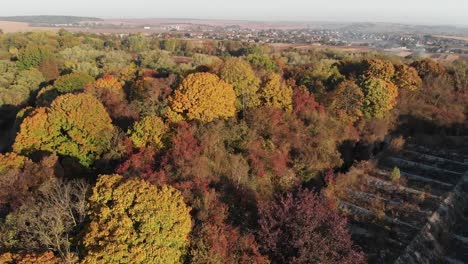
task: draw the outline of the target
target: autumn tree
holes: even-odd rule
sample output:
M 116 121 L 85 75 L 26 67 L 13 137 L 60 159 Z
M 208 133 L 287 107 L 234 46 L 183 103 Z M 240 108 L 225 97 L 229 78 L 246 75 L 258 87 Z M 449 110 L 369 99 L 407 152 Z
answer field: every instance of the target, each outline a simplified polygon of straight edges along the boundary
M 53 101 L 49 108 L 37 108 L 32 115 L 24 119 L 20 127 L 20 132 L 17 134 L 13 148 L 15 152 L 28 155 L 38 151 L 43 151 L 71 157 L 77 159 L 83 166 L 89 166 L 105 152 L 109 149 L 110 140 L 112 139 L 114 131 L 111 120 L 104 107 L 99 101 L 90 95 L 84 94 L 72 95 L 74 94 L 68 94 L 59 97 Z
M 392 79 L 393 83 L 399 88 L 404 89 L 406 89 L 410 91 L 414 91 L 418 89 L 422 86 L 422 81 L 418 74 L 418 73 L 415 68 L 402 64 L 400 65 L 396 65 L 395 68 L 395 74 L 393 78 Z
M 232 85 L 236 93 L 237 97 L 236 105 L 238 109 L 242 109 L 254 107 L 259 105 L 259 99 L 257 93 L 260 86 L 260 81 L 253 70 L 249 63 L 239 58 L 228 58 L 224 63 L 220 70 L 219 74 L 222 79 L 228 83 Z
M 258 236 L 262 251 L 268 254 L 272 263 L 363 263 L 364 259 L 362 254 L 354 247 L 350 235 L 347 230 L 346 219 L 342 217 L 324 200 L 320 198 L 311 191 L 303 189 L 296 194 L 289 193 L 282 197 L 278 197 L 276 201 L 265 202 L 259 207 L 260 215 L 259 221 L 260 229 Z
M 273 73 L 267 76 L 267 78 L 265 82 L 260 91 L 260 97 L 263 105 L 276 107 L 284 109 L 288 111 L 292 111 L 292 101 L 293 91 L 291 87 L 287 85 L 279 74 Z
M 5 154 L 0 154 L 0 212 L 4 213 L 17 208 L 23 204 L 27 200 L 32 192 L 41 186 L 45 182 L 53 177 L 59 169 L 57 165 L 57 157 L 55 156 L 46 157 L 36 164 L 26 157 L 13 153 L 7 153 Z
M 129 131 L 130 138 L 135 146 L 140 148 L 143 147 L 153 147 L 158 149 L 163 147 L 163 143 L 162 139 L 164 135 L 168 130 L 167 125 L 159 117 L 149 116 L 137 122 L 133 126 Z
M 364 98 L 364 95 L 360 87 L 356 85 L 354 81 L 345 81 L 340 83 L 336 89 L 329 94 L 327 101 L 327 107 L 333 114 L 337 116 L 342 120 L 346 122 L 353 122 L 360 118 L 363 115 L 362 110 Z
M 90 206 L 89 211 L 90 222 L 83 240 L 86 253 L 83 263 L 180 263 L 185 250 L 188 244 L 188 235 L 191 229 L 190 208 L 186 206 L 179 192 L 170 186 L 157 187 L 139 179 L 125 179 L 119 175 L 101 175 L 93 189 L 93 193 L 89 199 Z
M 398 89 L 393 83 L 385 81 L 386 80 L 375 78 L 371 78 L 362 82 L 360 86 L 363 91 L 364 95 L 364 100 L 363 104 L 362 111 L 366 117 L 371 118 L 381 118 L 390 110 L 394 108 L 397 102 Z
M 216 75 L 208 73 L 197 73 L 189 75 L 184 79 L 172 98 L 170 100 L 171 109 L 175 114 L 190 120 L 195 119 L 205 122 L 209 122 L 217 118 L 226 118 L 233 117 L 236 111 L 235 107 L 236 95 L 232 86 L 219 78 Z
M 424 59 L 417 61 L 413 62 L 410 66 L 415 68 L 421 78 L 425 78 L 430 76 L 435 77 L 441 76 L 447 72 L 446 68 L 441 64 L 431 59 Z
M 256 263 L 254 264 L 268 263 L 268 259 L 260 253 L 255 237 L 251 234 L 243 234 L 241 230 L 228 224 L 228 206 L 219 201 L 218 194 L 213 190 L 202 189 L 200 196 L 196 198 L 193 202 L 197 210 L 195 216 L 197 224 L 192 232 L 189 255 L 190 263 L 195 263 L 199 264 L 206 263 Z
M 390 82 L 395 72 L 395 69 L 392 63 L 392 62 L 386 60 L 378 59 L 366 59 L 362 61 L 363 75 L 366 79 L 373 78 L 377 78 Z
M 63 260 L 55 256 L 52 251 L 48 251 L 44 253 L 27 253 L 23 252 L 19 253 L 13 253 L 7 252 L 0 255 L 0 263 L 7 264 L 62 264 Z
M 134 112 L 129 105 L 126 99 L 126 95 L 121 83 L 114 76 L 110 75 L 106 75 L 95 82 L 85 87 L 85 93 L 90 94 L 99 99 L 106 108 L 110 116 L 114 119 L 133 119 L 137 118 L 137 113 Z M 130 123 L 128 120 L 125 124 Z
M 175 75 L 170 75 L 166 77 L 155 78 L 151 77 L 154 73 L 150 70 L 148 76 L 141 76 L 132 86 L 130 90 L 129 97 L 132 107 L 138 111 L 141 116 L 162 116 L 167 109 L 169 96 L 172 92 L 172 87 L 176 80 Z

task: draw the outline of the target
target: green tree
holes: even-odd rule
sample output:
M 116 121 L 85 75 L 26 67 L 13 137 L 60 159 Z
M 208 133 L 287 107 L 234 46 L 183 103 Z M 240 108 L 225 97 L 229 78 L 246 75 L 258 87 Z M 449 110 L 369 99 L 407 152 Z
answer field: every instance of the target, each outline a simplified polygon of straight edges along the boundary
M 236 105 L 238 109 L 242 109 L 254 107 L 258 106 L 260 102 L 258 97 L 257 92 L 260 86 L 260 81 L 253 70 L 249 63 L 239 58 L 228 58 L 224 63 L 219 72 L 220 77 L 225 81 L 233 86 L 236 93 L 237 97 Z
M 191 227 L 190 209 L 184 202 L 180 192 L 167 185 L 157 187 L 139 179 L 126 179 L 119 175 L 101 175 L 93 189 L 93 193 L 89 199 L 89 212 L 90 222 L 83 240 L 86 253 L 83 263 L 87 264 L 98 263 L 180 263 L 189 241 L 188 237 Z
M 156 70 L 161 69 L 170 69 L 174 68 L 176 64 L 175 63 L 170 56 L 169 52 L 158 50 L 153 50 L 146 52 L 142 53 L 141 58 L 141 66 Z
M 131 35 L 126 39 L 123 42 L 129 51 L 134 52 L 141 52 L 147 50 L 149 45 L 147 40 L 143 35 L 139 34 L 133 34 L 135 35 Z
M 25 119 L 20 127 L 20 132 L 17 134 L 13 148 L 15 152 L 27 155 L 39 151 L 45 151 L 75 158 L 84 166 L 89 166 L 105 152 L 109 149 L 110 142 L 115 131 L 110 118 L 103 105 L 96 99 L 90 95 L 84 94 L 68 94 L 59 97 L 53 101 L 49 108 L 39 108 L 30 116 Z
M 375 78 L 371 78 L 362 82 L 360 86 L 363 91 L 364 95 L 364 99 L 362 111 L 366 117 L 371 118 L 380 118 L 384 117 L 389 110 L 393 109 L 396 104 L 396 99 L 398 95 L 398 88 L 394 84 L 381 79 Z
M 20 70 L 26 70 L 39 65 L 44 59 L 52 57 L 52 55 L 51 51 L 46 48 L 41 47 L 32 45 L 27 47 L 19 53 L 18 58 L 17 65 Z
M 94 78 L 85 73 L 77 72 L 61 76 L 54 82 L 54 88 L 60 93 L 67 93 L 75 91 L 82 91 L 85 87 L 93 82 L 94 82 Z
M 174 96 L 170 100 L 171 109 L 174 115 L 191 120 L 194 119 L 200 120 L 204 122 L 209 122 L 217 118 L 226 118 L 233 117 L 236 111 L 235 107 L 236 95 L 232 86 L 219 78 L 215 75 L 210 73 L 195 73 L 187 76 L 182 82 L 180 86 L 175 92 Z M 177 119 L 177 117 L 172 117 L 173 119 Z
M 268 55 L 255 53 L 256 54 L 251 54 L 246 57 L 247 61 L 253 65 L 255 69 L 262 69 L 268 72 L 274 72 L 278 70 L 278 66 L 277 65 Z
M 133 128 L 129 130 L 130 138 L 135 146 L 140 148 L 145 147 L 151 146 L 157 148 L 162 148 L 163 146 L 162 138 L 168 130 L 167 125 L 158 117 L 152 116 L 148 116 L 134 124 Z

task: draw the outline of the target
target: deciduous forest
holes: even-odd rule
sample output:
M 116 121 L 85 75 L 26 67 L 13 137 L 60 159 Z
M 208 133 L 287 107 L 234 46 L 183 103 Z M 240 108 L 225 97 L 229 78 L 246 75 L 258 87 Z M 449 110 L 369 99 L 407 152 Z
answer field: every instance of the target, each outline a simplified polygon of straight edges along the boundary
M 419 57 L 404 58 L 377 52 L 347 52 L 335 50 L 273 50 L 270 46 L 232 41 L 189 40 L 138 35 L 102 35 L 61 31 L 55 32 L 3 33 L 0 37 L 0 263 L 315 263 L 366 263 L 368 256 L 353 240 L 348 228 L 348 217 L 340 208 L 337 178 L 345 177 L 350 169 L 403 139 L 420 135 L 468 136 L 468 61 L 439 61 Z M 398 181 L 401 173 L 395 168 L 393 180 Z

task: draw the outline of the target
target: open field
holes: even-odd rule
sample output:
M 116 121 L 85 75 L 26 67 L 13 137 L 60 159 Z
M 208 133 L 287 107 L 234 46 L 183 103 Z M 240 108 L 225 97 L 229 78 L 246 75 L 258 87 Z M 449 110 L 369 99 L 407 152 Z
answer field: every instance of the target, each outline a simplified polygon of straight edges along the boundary
M 373 49 L 368 47 L 360 46 L 332 46 L 328 45 L 312 44 L 299 44 L 279 43 L 273 43 L 269 45 L 276 51 L 282 51 L 287 49 L 292 48 L 300 50 L 321 49 L 338 49 L 343 51 L 354 52 L 368 52 L 376 49 Z

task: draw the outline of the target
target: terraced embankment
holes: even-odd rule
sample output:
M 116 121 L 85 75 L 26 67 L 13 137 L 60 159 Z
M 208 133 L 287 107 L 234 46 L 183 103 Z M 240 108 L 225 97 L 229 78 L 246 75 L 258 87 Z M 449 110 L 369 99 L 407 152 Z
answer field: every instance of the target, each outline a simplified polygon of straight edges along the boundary
M 363 250 L 368 255 L 368 263 L 468 263 L 468 151 L 462 148 L 450 150 L 431 149 L 416 145 L 407 145 L 400 152 L 383 154 L 374 163 L 368 162 L 356 167 L 343 177 L 337 179 L 336 194 L 339 198 L 339 206 L 350 218 L 350 229 L 354 240 Z

